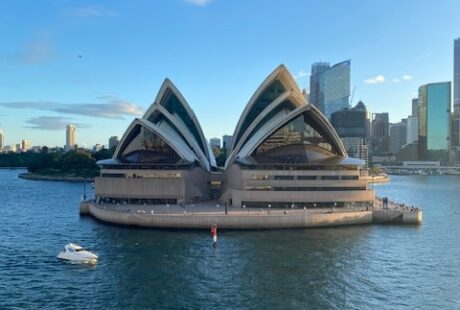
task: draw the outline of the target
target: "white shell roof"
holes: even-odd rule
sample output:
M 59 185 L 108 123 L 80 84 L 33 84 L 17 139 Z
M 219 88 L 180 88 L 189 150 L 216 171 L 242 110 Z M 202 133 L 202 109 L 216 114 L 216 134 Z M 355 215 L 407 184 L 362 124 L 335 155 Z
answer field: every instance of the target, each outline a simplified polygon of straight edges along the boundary
M 340 156 L 346 157 L 347 153 L 340 139 L 335 130 L 329 122 L 320 112 L 317 108 L 309 104 L 302 94 L 295 81 L 284 65 L 280 65 L 263 81 L 249 101 L 239 120 L 234 133 L 232 147 L 226 163 L 226 168 L 230 165 L 238 158 L 244 158 L 250 156 L 257 147 L 275 131 L 294 118 L 302 113 L 308 113 L 315 122 L 326 132 L 331 144 L 338 150 Z M 278 80 L 286 90 L 263 108 L 262 112 L 257 115 L 254 119 L 246 120 L 254 106 L 259 99 L 275 80 Z M 280 108 L 287 99 L 294 106 L 289 109 L 280 109 Z M 250 120 L 251 124 L 247 128 L 243 128 L 244 123 L 248 124 Z M 266 120 L 266 117 L 271 114 L 271 118 Z M 275 114 L 277 108 L 281 110 Z
M 169 79 L 165 79 L 156 97 L 154 102 L 147 110 L 142 119 L 135 119 L 128 128 L 120 141 L 114 154 L 113 159 L 118 158 L 126 144 L 125 140 L 130 136 L 130 132 L 138 126 L 142 126 L 149 129 L 159 136 L 184 159 L 191 162 L 197 161 L 205 170 L 210 171 L 212 166 L 216 167 L 216 162 L 211 149 L 204 136 L 200 125 L 194 113 L 182 95 Z M 185 113 L 170 113 L 166 107 L 167 99 L 174 95 Z M 165 121 L 156 121 L 155 119 L 161 116 Z M 152 120 L 148 120 L 152 116 Z M 186 122 L 190 123 L 187 126 Z

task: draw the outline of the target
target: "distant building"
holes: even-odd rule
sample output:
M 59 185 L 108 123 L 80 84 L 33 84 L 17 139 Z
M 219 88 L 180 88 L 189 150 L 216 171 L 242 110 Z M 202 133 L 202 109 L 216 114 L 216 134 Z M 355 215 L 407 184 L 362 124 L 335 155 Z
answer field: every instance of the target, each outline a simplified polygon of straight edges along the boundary
M 0 150 L 3 150 L 4 148 L 4 146 L 5 140 L 3 131 L 0 127 Z
M 388 113 L 374 113 L 372 116 L 371 142 L 373 154 L 389 154 L 389 117 Z
M 418 141 L 418 116 L 417 116 L 412 115 L 407 118 L 406 135 L 406 144 L 410 144 L 415 142 Z
M 453 105 L 454 109 L 452 119 L 452 145 L 460 150 L 460 38 L 457 38 L 454 42 L 454 66 L 453 89 Z
M 76 142 L 76 126 L 72 124 L 68 124 L 66 127 L 66 142 L 65 149 L 68 151 L 75 148 Z
M 232 142 L 233 136 L 229 135 L 224 135 L 222 138 L 222 146 L 225 150 L 229 150 L 232 144 Z
M 211 148 L 220 148 L 221 146 L 221 140 L 218 138 L 211 138 L 210 140 L 210 144 Z
M 427 84 L 419 87 L 419 136 L 418 143 L 420 160 L 436 160 L 447 161 L 450 145 L 450 134 L 451 128 L 450 124 L 451 110 L 451 82 L 442 82 Z
M 8 145 L 4 146 L 3 150 L 5 150 L 3 151 L 7 153 L 10 152 L 16 152 L 17 148 L 16 150 L 16 145 L 14 144 L 10 145 Z
M 410 115 L 414 116 L 418 116 L 419 112 L 418 111 L 418 98 L 413 98 L 412 101 L 412 114 Z
M 341 139 L 347 152 L 350 156 L 364 160 L 367 167 L 369 162 L 367 141 L 369 129 L 369 122 L 368 113 L 366 107 L 361 100 L 356 106 L 350 109 L 346 108 L 331 114 L 331 123 Z
M 365 167 L 369 167 L 369 151 L 368 147 L 365 143 L 365 139 L 361 137 L 342 137 L 341 139 L 344 146 L 349 156 L 361 159 L 365 161 Z
M 328 70 L 321 74 L 320 83 L 320 87 L 321 91 L 324 96 L 324 113 L 329 120 L 333 112 L 349 107 L 350 87 L 350 59 L 330 67 Z
M 95 144 L 93 147 L 93 152 L 97 152 L 103 149 L 104 146 L 100 144 Z
M 402 147 L 396 155 L 396 160 L 401 162 L 404 161 L 417 161 L 418 159 L 418 145 L 416 140 L 415 142 L 409 143 Z
M 368 129 L 368 124 L 369 120 L 367 116 L 368 115 L 366 107 L 362 101 L 359 101 L 356 106 L 350 109 L 346 108 L 339 111 L 333 112 L 331 115 L 331 123 L 337 132 L 340 137 L 360 137 L 366 140 Z
M 324 114 L 324 95 L 320 85 L 321 77 L 323 73 L 330 69 L 330 64 L 325 62 L 319 62 L 312 64 L 311 68 L 310 85 L 310 91 L 308 99 L 309 103 L 313 104 L 316 107 Z
M 113 149 L 112 148 L 117 146 L 119 141 L 117 136 L 113 136 L 109 138 L 109 144 L 108 142 L 109 148 L 109 149 Z
M 31 142 L 27 140 L 22 140 L 21 143 L 21 151 L 25 152 L 29 150 L 31 147 Z
M 391 124 L 390 127 L 390 133 L 389 152 L 392 154 L 397 154 L 400 150 L 406 143 L 407 133 L 407 120 L 405 119 L 400 122 L 395 124 Z

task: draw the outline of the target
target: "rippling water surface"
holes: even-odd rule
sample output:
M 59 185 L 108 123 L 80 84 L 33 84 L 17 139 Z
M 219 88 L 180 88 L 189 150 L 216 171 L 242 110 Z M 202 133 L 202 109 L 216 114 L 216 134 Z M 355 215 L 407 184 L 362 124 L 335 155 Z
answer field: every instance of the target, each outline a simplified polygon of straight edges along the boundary
M 135 309 L 151 308 L 160 309 L 227 309 L 231 308 L 274 309 L 460 309 L 460 177 L 440 176 L 394 176 L 390 184 L 374 186 L 378 193 L 399 201 L 420 206 L 425 212 L 422 226 L 374 225 L 319 229 L 231 232 L 221 231 L 218 248 L 212 249 L 209 233 L 204 231 L 171 231 L 128 228 L 106 225 L 87 217 L 78 217 L 78 206 L 82 190 L 81 184 L 21 180 L 16 177 L 21 170 L 0 170 L 0 309 L 107 309 L 112 308 Z M 58 261 L 55 256 L 67 242 L 77 242 L 97 252 L 101 259 L 96 266 L 74 265 Z

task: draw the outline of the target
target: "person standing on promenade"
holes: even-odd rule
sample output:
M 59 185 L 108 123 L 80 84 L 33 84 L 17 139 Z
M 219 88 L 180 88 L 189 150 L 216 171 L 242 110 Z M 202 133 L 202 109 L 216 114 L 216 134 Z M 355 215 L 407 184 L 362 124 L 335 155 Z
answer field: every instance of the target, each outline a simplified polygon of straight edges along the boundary
M 213 225 L 211 228 L 211 233 L 213 240 L 213 246 L 215 249 L 217 242 L 217 225 Z

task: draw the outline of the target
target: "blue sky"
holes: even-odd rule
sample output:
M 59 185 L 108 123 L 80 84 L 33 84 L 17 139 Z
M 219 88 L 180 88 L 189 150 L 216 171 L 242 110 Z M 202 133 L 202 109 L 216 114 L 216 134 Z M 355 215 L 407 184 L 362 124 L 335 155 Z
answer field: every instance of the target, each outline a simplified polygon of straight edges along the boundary
M 351 88 L 356 87 L 353 103 L 362 100 L 372 112 L 389 112 L 391 121 L 396 122 L 410 113 L 411 100 L 416 94 L 419 86 L 426 83 L 453 80 L 453 40 L 460 36 L 460 1 L 382 1 L 298 1 L 236 0 L 80 1 L 62 0 L 34 1 L 2 0 L 0 4 L 0 38 L 0 122 L 7 144 L 19 143 L 23 139 L 31 140 L 33 145 L 65 145 L 65 123 L 77 123 L 77 142 L 81 145 L 106 144 L 111 135 L 121 136 L 133 118 L 145 111 L 152 102 L 164 78 L 169 77 L 181 91 L 195 112 L 207 138 L 232 133 L 240 115 L 251 95 L 266 76 L 280 63 L 284 63 L 295 76 L 300 87 L 308 86 L 310 67 L 313 62 L 326 61 L 332 64 L 351 58 Z

